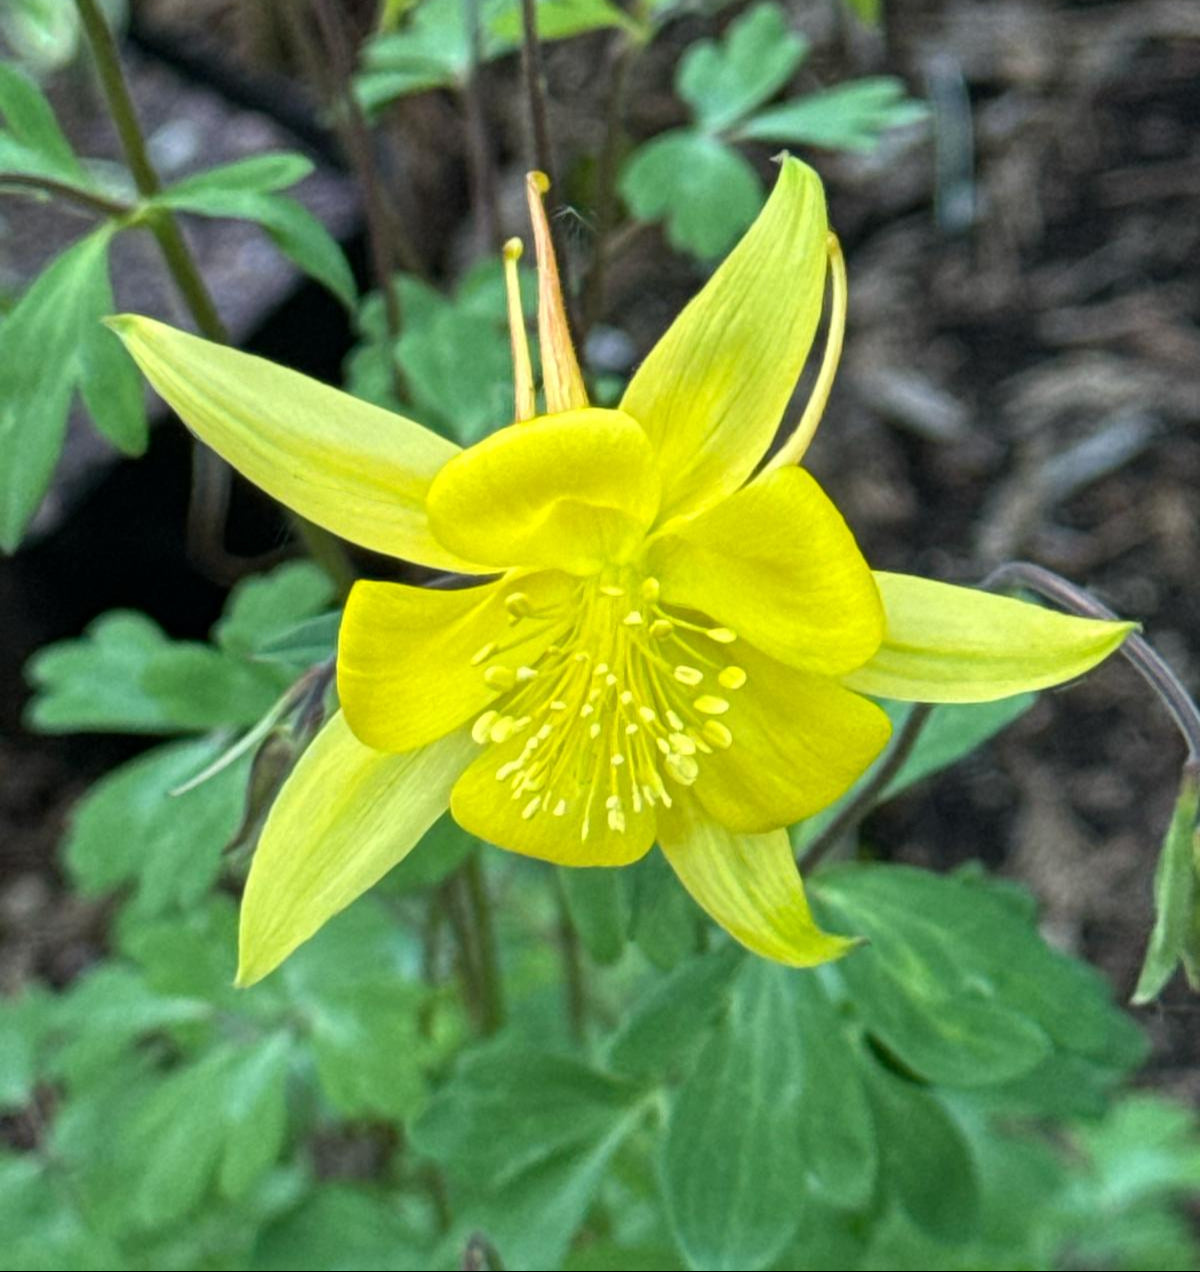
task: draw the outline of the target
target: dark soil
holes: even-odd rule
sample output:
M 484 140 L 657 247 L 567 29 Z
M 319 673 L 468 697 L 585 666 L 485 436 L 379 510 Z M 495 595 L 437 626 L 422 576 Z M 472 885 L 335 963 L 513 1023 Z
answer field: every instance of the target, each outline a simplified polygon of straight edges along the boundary
M 817 51 L 804 73 L 811 85 L 852 74 L 897 72 L 933 103 L 938 155 L 925 128 L 892 139 L 872 158 L 814 157 L 829 185 L 832 216 L 846 246 L 851 284 L 851 327 L 842 373 L 810 462 L 854 527 L 873 565 L 974 582 L 1002 560 L 1028 557 L 1067 575 L 1143 626 L 1194 692 L 1200 684 L 1200 8 L 1190 0 L 1039 3 L 1034 0 L 887 0 L 887 39 L 848 29 L 835 5 L 798 0 L 790 6 Z M 1150 878 L 1183 753 L 1167 717 L 1126 665 L 1114 663 L 1079 685 L 1051 694 L 992 747 L 878 813 L 868 829 L 881 854 L 943 869 L 976 856 L 1039 894 L 1049 938 L 1095 962 L 1128 998 L 1151 927 Z M 182 526 L 189 451 L 174 428 L 161 428 L 148 461 L 115 466 L 87 498 L 68 498 L 71 516 L 0 570 L 0 988 L 38 971 L 63 980 L 103 942 L 103 913 L 64 897 L 52 857 L 68 809 L 90 780 L 129 751 L 120 739 L 39 739 L 20 732 L 21 663 L 42 642 L 75 634 L 100 611 L 138 604 L 178 636 L 201 634 L 218 611 L 221 591 L 184 559 Z M 143 39 L 138 85 L 170 115 L 188 121 L 229 106 L 213 89 L 188 83 L 162 61 L 181 49 L 190 74 L 219 62 L 223 92 L 237 96 L 240 84 L 281 84 L 280 111 L 312 147 L 330 155 L 293 49 L 237 23 L 235 3 L 146 3 L 134 6 Z M 457 114 L 435 94 L 406 106 L 380 140 L 385 170 L 404 179 L 395 205 L 425 256 L 444 271 L 464 253 L 465 161 Z M 332 379 L 349 337 L 345 324 L 307 288 L 270 319 L 256 271 L 231 269 L 216 290 L 241 330 L 263 350 Z M 610 273 L 606 318 L 646 346 L 692 286 L 690 272 L 651 232 L 634 235 Z M 548 71 L 562 153 L 597 143 L 607 68 L 604 37 L 551 50 Z M 1174 985 L 1161 1006 L 1140 1013 L 1155 1039 L 1154 1081 L 1183 1093 L 1200 1094 L 1200 1031 L 1196 1000 Z M 487 71 L 491 129 L 503 158 L 501 190 L 514 192 L 527 162 L 515 67 L 501 62 Z M 676 46 L 669 34 L 637 73 L 627 123 L 636 136 L 674 121 L 668 73 Z M 279 526 L 243 490 L 232 536 L 247 552 L 279 544 Z M 953 139 L 973 138 L 973 160 Z

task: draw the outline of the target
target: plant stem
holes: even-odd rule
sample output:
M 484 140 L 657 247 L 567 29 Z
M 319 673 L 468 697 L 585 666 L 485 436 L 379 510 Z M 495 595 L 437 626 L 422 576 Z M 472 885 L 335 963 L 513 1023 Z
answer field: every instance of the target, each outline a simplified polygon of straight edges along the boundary
M 480 13 L 480 0 L 463 0 L 464 17 L 469 37 L 470 60 L 466 83 L 463 89 L 467 146 L 468 174 L 475 214 L 476 233 L 480 253 L 497 253 L 501 244 L 501 231 L 496 189 L 496 176 L 493 163 L 482 83 L 482 31 Z
M 535 164 L 549 179 L 556 203 L 560 202 L 558 193 L 557 178 L 545 90 L 545 75 L 537 24 L 536 0 L 521 0 L 522 32 L 522 67 L 529 113 Z M 553 238 L 563 296 L 571 327 L 579 329 L 570 282 L 570 261 L 563 241 L 559 219 L 550 214 L 549 219 L 550 231 Z
M 480 1022 L 481 1031 L 486 1035 L 492 1035 L 503 1025 L 505 1018 L 502 981 L 500 976 L 496 936 L 490 901 L 478 851 L 468 858 L 462 872 L 471 913 L 478 979 Z
M 130 216 L 136 212 L 136 206 L 55 179 L 23 173 L 0 171 L 0 188 L 11 187 L 26 189 L 53 196 L 108 218 L 122 218 Z
M 1172 717 L 1188 747 L 1188 769 L 1200 769 L 1200 710 L 1172 668 L 1142 635 L 1136 632 L 1128 635 L 1120 651 L 1155 692 Z M 1027 562 L 1011 562 L 998 567 L 981 584 L 984 589 L 994 591 L 1009 588 L 1021 588 L 1034 592 L 1064 609 L 1081 616 L 1120 622 L 1118 616 L 1089 592 L 1047 569 Z
M 93 55 L 103 91 L 137 190 L 144 199 L 151 199 L 161 191 L 161 184 L 150 160 L 144 137 L 120 60 L 115 40 L 96 0 L 75 0 Z M 213 340 L 228 343 L 228 334 L 171 212 L 158 208 L 147 223 L 158 243 L 170 272 L 203 334 Z
M 849 834 L 854 832 L 874 807 L 877 800 L 909 757 L 933 709 L 931 705 L 922 703 L 914 706 L 890 744 L 878 766 L 856 794 L 814 840 L 801 859 L 801 865 L 806 871 L 815 866 Z
M 596 186 L 596 235 L 593 248 L 592 263 L 586 282 L 582 310 L 582 330 L 578 333 L 580 340 L 603 313 L 606 271 L 611 244 L 610 237 L 617 221 L 617 203 L 615 191 L 617 163 L 624 120 L 625 96 L 632 68 L 643 46 L 621 32 L 612 71 L 611 86 L 606 108 L 606 131 L 597 163 Z
M 341 133 L 344 147 L 362 194 L 372 272 L 383 302 L 389 354 L 388 361 L 395 398 L 401 401 L 407 396 L 404 378 L 396 356 L 396 345 L 401 333 L 403 318 L 395 278 L 398 254 L 408 272 L 419 272 L 419 262 L 390 213 L 377 166 L 368 124 L 353 89 L 354 56 L 341 19 L 331 0 L 311 0 L 333 75 L 326 77 L 326 94 L 342 122 Z
M 138 192 L 144 200 L 152 200 L 161 190 L 161 182 L 152 164 L 114 38 L 96 0 L 75 0 L 109 109 Z M 239 558 L 225 551 L 223 540 L 231 483 L 231 468 L 213 452 L 197 441 L 193 449 L 192 487 L 187 520 L 188 552 L 219 577 L 238 577 L 262 558 Z M 230 344 L 229 334 L 171 210 L 159 207 L 144 221 L 156 240 L 169 272 L 203 336 L 220 343 Z M 344 546 L 335 536 L 292 515 L 293 526 L 309 552 L 325 566 L 339 586 L 354 573 Z

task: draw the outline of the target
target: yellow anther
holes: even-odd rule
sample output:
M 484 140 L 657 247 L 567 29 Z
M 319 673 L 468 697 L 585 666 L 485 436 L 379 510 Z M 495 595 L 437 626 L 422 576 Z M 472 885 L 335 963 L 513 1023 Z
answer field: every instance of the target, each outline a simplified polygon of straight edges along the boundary
M 737 640 L 737 633 L 731 629 L 724 627 L 717 627 L 706 630 L 706 635 L 712 640 L 717 643 L 724 644 L 730 644 Z
M 533 612 L 533 606 L 527 594 L 520 592 L 512 592 L 505 599 L 505 606 L 511 616 L 515 619 L 527 617 Z
M 733 736 L 729 729 L 720 720 L 710 719 L 705 721 L 701 731 L 704 737 L 715 746 L 721 749 L 727 749 L 732 744 Z
M 528 820 L 532 818 L 537 812 L 541 806 L 542 800 L 541 795 L 536 795 L 523 807 L 521 815 L 523 819 Z
M 657 723 L 657 716 L 654 710 L 647 706 L 640 706 L 638 709 L 638 714 L 642 721 L 648 724 Z
M 693 757 L 672 753 L 665 761 L 665 766 L 670 774 L 681 784 L 689 786 L 694 783 L 699 772 L 698 764 Z
M 613 808 L 608 810 L 607 817 L 609 828 L 615 832 L 620 833 L 624 833 L 626 826 L 626 822 L 624 814 L 622 810 L 618 808 Z
M 597 722 L 593 722 L 589 727 L 589 735 L 593 740 L 599 737 L 602 731 L 602 726 Z
M 605 675 L 605 684 L 609 687 L 615 687 L 618 682 L 616 675 L 611 672 Z
M 492 743 L 501 743 L 508 740 L 514 732 L 514 719 L 509 716 L 501 716 L 492 725 L 489 736 Z
M 522 683 L 527 683 L 537 678 L 538 674 L 537 670 L 531 667 L 523 665 L 516 670 L 515 677 L 517 682 Z
M 630 627 L 643 625 L 644 619 L 642 613 L 637 610 L 630 610 L 623 619 L 623 624 Z
M 484 681 L 490 687 L 497 690 L 504 691 L 512 688 L 516 679 L 514 671 L 506 666 L 498 665 L 487 668 L 484 673 Z
M 693 739 L 686 734 L 677 732 L 671 734 L 668 739 L 671 746 L 677 753 L 684 755 L 691 755 L 695 753 L 697 748 Z
M 703 673 L 698 669 L 688 665 L 677 665 L 673 671 L 674 678 L 680 683 L 690 686 L 695 686 L 701 683 L 703 679 Z
M 643 598 L 650 603 L 656 602 L 659 598 L 661 590 L 659 580 L 653 577 L 647 577 L 642 582 L 640 590 Z
M 476 651 L 470 661 L 472 666 L 477 666 L 483 663 L 496 652 L 497 646 L 495 642 L 489 642 Z
M 671 746 L 665 737 L 659 736 L 654 740 L 659 751 L 665 756 L 671 755 Z
M 634 694 L 629 690 L 627 689 L 622 691 L 619 696 L 619 700 L 622 705 L 627 706 L 631 705 L 634 700 Z
M 745 684 L 747 679 L 747 674 L 743 668 L 734 665 L 730 665 L 722 669 L 718 676 L 718 680 L 721 686 L 730 690 L 737 690 Z
M 556 712 L 561 712 L 567 710 L 567 703 L 561 700 L 551 700 L 549 704 L 549 709 Z
M 471 734 L 474 741 L 478 744 L 482 745 L 489 740 L 492 726 L 499 718 L 499 713 L 494 710 L 488 710 L 478 717 L 472 727 Z
M 566 799 L 559 799 L 552 811 L 553 816 L 561 817 L 566 813 L 568 805 Z
M 669 726 L 676 731 L 682 731 L 684 728 L 684 723 L 677 713 L 670 709 L 667 709 L 666 716 Z
M 609 671 L 609 665 L 605 662 L 601 662 L 596 665 L 592 673 L 594 677 L 600 677 L 606 675 Z
M 649 629 L 651 637 L 657 640 L 661 640 L 671 635 L 674 630 L 674 624 L 669 620 L 662 618 L 653 621 Z
M 612 766 L 619 767 L 625 763 L 625 756 L 621 753 L 613 753 L 610 758 Z
M 720 715 L 728 711 L 730 705 L 727 700 L 711 695 L 702 695 L 693 701 L 693 706 L 696 710 L 709 715 Z
M 595 708 L 592 703 L 588 702 L 581 707 L 579 713 L 580 718 L 586 718 L 594 713 Z
M 626 592 L 624 588 L 618 585 L 605 584 L 599 587 L 600 593 L 608 597 L 615 598 L 621 598 L 625 596 Z
M 628 736 L 635 736 L 639 731 L 639 726 L 635 723 L 630 723 L 625 726 L 625 734 Z

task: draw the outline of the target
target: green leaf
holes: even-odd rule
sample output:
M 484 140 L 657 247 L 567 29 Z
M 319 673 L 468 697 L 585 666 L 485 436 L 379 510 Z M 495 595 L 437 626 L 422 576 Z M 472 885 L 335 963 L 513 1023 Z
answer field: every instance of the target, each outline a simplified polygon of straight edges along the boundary
M 166 188 L 165 192 L 172 200 L 187 199 L 194 195 L 202 195 L 231 191 L 270 193 L 293 186 L 311 173 L 315 166 L 306 156 L 292 152 L 276 152 L 256 155 L 212 168 L 190 175 Z
M 676 92 L 691 105 L 699 127 L 706 133 L 717 134 L 728 128 L 782 88 L 807 54 L 807 41 L 790 29 L 786 13 L 779 5 L 769 2 L 757 4 L 732 23 L 720 42 L 700 41 L 694 43 L 680 60 L 676 75 Z
M 883 133 L 890 129 L 923 120 L 929 114 L 926 105 L 907 97 L 903 82 L 892 77 L 874 77 L 855 81 L 797 99 L 757 114 L 736 129 L 736 139 L 817 146 L 825 149 L 870 152 L 876 148 Z
M 661 1170 L 665 1198 L 672 1227 L 691 1267 L 698 1269 L 755 1269 L 768 1267 L 796 1232 L 800 1217 L 794 1201 L 803 1191 L 807 1164 L 797 1129 L 801 1112 L 803 1050 L 798 1031 L 780 1026 L 793 1010 L 787 971 L 763 960 L 751 959 L 743 964 L 727 1019 L 719 1026 L 674 1100 L 663 1144 Z
M 820 1203 L 847 1208 L 863 1208 L 871 1199 L 878 1163 L 876 1131 L 859 1069 L 838 1013 L 827 996 L 819 974 L 776 971 L 776 975 L 785 977 L 791 994 L 790 1025 L 799 1038 L 800 1063 L 797 1079 L 801 1087 L 795 1108 L 795 1131 L 807 1169 L 807 1188 Z
M 602 965 L 612 964 L 620 958 L 625 949 L 628 923 L 628 906 L 623 879 L 618 870 L 610 868 L 560 868 L 557 872 L 571 921 L 584 947 L 593 960 Z
M 559 1267 L 569 1240 L 581 1222 L 607 1164 L 640 1117 L 635 1088 L 575 1060 L 538 1050 L 523 1050 L 501 1043 L 466 1053 L 451 1079 L 437 1094 L 411 1128 L 412 1145 L 443 1167 L 460 1193 L 460 1220 L 486 1233 L 510 1266 Z
M 0 1112 L 19 1108 L 31 1099 L 37 1081 L 39 1053 L 52 1018 L 53 1002 L 49 995 L 33 987 L 27 987 L 14 997 L 0 998 Z
M 299 1267 L 354 1269 L 358 1272 L 389 1272 L 396 1268 L 432 1267 L 428 1252 L 397 1204 L 396 1195 L 360 1185 L 333 1183 L 321 1186 L 292 1211 L 263 1230 L 247 1266 L 257 1272 L 292 1272 Z
M 409 853 L 381 882 L 383 889 L 409 892 L 436 886 L 457 870 L 478 846 L 478 841 L 458 825 L 447 811 L 432 825 L 413 852 Z
M 166 733 L 252 725 L 268 712 L 289 682 L 289 671 L 284 667 L 247 662 L 206 644 L 170 641 L 151 619 L 137 612 L 113 611 L 92 622 L 80 639 L 56 643 L 40 650 L 27 664 L 27 673 L 37 692 L 26 713 L 31 727 L 48 732 L 104 730 L 145 733 Z
M 1200 774 L 1185 773 L 1156 867 L 1154 882 L 1155 923 L 1133 998 L 1134 1004 L 1144 1004 L 1156 998 L 1180 964 L 1184 965 L 1193 988 L 1200 988 L 1200 827 Z
M 58 124 L 52 107 L 35 83 L 10 63 L 0 62 L 0 116 L 11 138 L 35 158 L 41 175 L 55 177 L 73 184 L 90 185 L 87 175 Z
M 940 876 L 901 865 L 830 869 L 810 880 L 810 890 L 827 922 L 839 930 L 866 935 L 871 943 L 838 966 L 869 1031 L 914 1071 L 951 1085 L 1007 1084 L 1031 1073 L 1048 1058 L 1048 1041 L 1058 1052 L 1114 1067 L 1137 1064 L 1144 1045 L 1130 1021 L 1112 1005 L 1109 989 L 1092 969 L 1046 947 L 1028 915 L 1007 896 L 964 876 Z
M 285 1033 L 278 1033 L 248 1047 L 235 1059 L 225 1080 L 225 1116 L 227 1132 L 218 1170 L 217 1182 L 220 1193 L 233 1202 L 251 1192 L 276 1162 L 284 1146 L 288 1126 L 287 1079 L 293 1046 L 291 1038 Z
M 730 944 L 713 952 L 681 962 L 666 975 L 653 977 L 646 993 L 635 1002 L 610 1041 L 607 1057 L 613 1070 L 636 1077 L 660 1080 L 686 1066 L 717 1020 L 728 1009 L 729 991 L 745 957 L 739 947 Z
M 377 110 L 398 97 L 436 88 L 463 86 L 471 64 L 470 34 L 464 21 L 461 0 L 422 0 L 411 8 L 406 25 L 401 30 L 389 32 L 372 40 L 365 50 L 363 71 L 356 77 L 355 90 L 362 104 L 369 110 Z M 517 46 L 517 39 L 496 34 L 491 28 L 490 18 L 496 6 L 484 5 L 482 15 L 483 59 L 487 60 Z
M 1020 694 L 990 702 L 959 704 L 939 704 L 933 707 L 909 755 L 878 798 L 880 803 L 892 798 L 928 776 L 946 769 L 971 753 L 1030 709 L 1036 701 L 1036 694 Z M 828 808 L 791 829 L 793 845 L 799 852 L 839 815 L 842 809 L 857 798 L 864 787 L 872 781 L 879 764 L 885 762 L 882 756 L 844 796 Z M 887 712 L 897 733 L 902 728 L 913 708 L 911 704 L 884 701 L 880 704 Z
M 350 268 L 339 245 L 319 219 L 296 201 L 285 196 L 242 187 L 222 187 L 206 184 L 198 188 L 171 188 L 155 199 L 158 204 L 202 216 L 251 220 L 259 225 L 282 252 L 305 272 L 324 285 L 349 308 L 354 308 L 357 291 Z
M 539 41 L 554 41 L 601 29 L 622 28 L 635 37 L 641 37 L 644 32 L 643 26 L 608 0 L 537 0 L 537 28 Z M 501 6 L 489 25 L 490 34 L 503 46 L 518 46 L 522 37 L 522 19 L 518 0 L 510 0 Z
M 341 610 L 318 615 L 285 628 L 272 637 L 264 638 L 253 653 L 257 661 L 286 663 L 290 665 L 309 666 L 326 660 L 334 655 L 341 618 Z
M 284 563 L 268 573 L 243 580 L 235 586 L 225 606 L 225 613 L 211 631 L 214 642 L 229 654 L 244 657 L 258 656 L 260 649 L 295 629 L 296 625 L 321 614 L 321 622 L 328 622 L 328 616 L 321 613 L 334 601 L 336 592 L 328 575 L 311 561 Z M 306 659 L 291 659 L 303 665 Z
M 235 1077 L 238 1054 L 230 1047 L 220 1047 L 203 1056 L 199 1061 L 171 1072 L 146 1096 L 122 1138 L 123 1154 L 130 1165 L 136 1164 L 136 1172 L 129 1181 L 133 1211 L 142 1224 L 153 1228 L 180 1221 L 199 1205 L 208 1190 L 221 1161 L 227 1127 L 225 1105 Z
M 718 140 L 687 129 L 665 132 L 637 148 L 624 164 L 618 182 L 619 190 L 635 218 L 644 221 L 665 220 L 667 238 L 672 246 L 706 260 L 721 256 L 751 223 L 763 204 L 762 182 L 745 158 Z
M 345 1117 L 409 1118 L 423 1104 L 426 1094 L 426 1071 L 442 1059 L 443 1040 L 429 1032 L 427 1014 L 433 992 L 415 977 L 417 953 L 411 938 L 397 925 L 393 916 L 375 898 L 363 898 L 325 927 L 286 964 L 279 978 L 311 1041 L 312 1053 L 325 1097 Z
M 177 797 L 169 793 L 207 764 L 219 750 L 212 742 L 202 741 L 163 746 L 124 765 L 97 783 L 74 811 L 64 847 L 65 861 L 74 882 L 84 893 L 95 894 L 132 884 L 138 911 L 145 916 L 186 909 L 198 904 L 218 874 L 222 849 L 240 823 L 248 763 L 237 763 Z
M 942 1242 L 962 1244 L 978 1232 L 980 1204 L 977 1170 L 965 1138 L 952 1117 L 932 1093 L 889 1074 L 867 1059 L 862 1067 L 875 1118 L 880 1152 L 880 1178 L 885 1187 L 918 1228 Z
M 910 1068 L 932 1082 L 952 1086 L 970 1086 L 1000 1083 L 1029 1072 L 1050 1054 L 1051 1042 L 1043 1030 L 1021 1012 L 989 1000 L 988 996 L 926 992 L 912 983 L 900 984 L 869 953 L 866 957 L 849 959 L 839 970 L 859 1010 L 866 1018 L 871 1032 Z
M 52 1024 L 59 1039 L 49 1061 L 50 1071 L 74 1084 L 108 1073 L 115 1062 L 128 1060 L 130 1046 L 141 1036 L 173 1026 L 205 1019 L 210 1012 L 207 1004 L 184 997 L 159 995 L 133 968 L 105 962 L 76 982 L 57 1004 Z
M 81 365 L 81 394 L 96 430 L 126 455 L 137 457 L 145 452 L 149 437 L 143 378 L 118 337 L 96 320 L 82 330 L 79 354 Z M 91 313 L 105 316 L 113 311 L 114 303 L 108 275 L 107 269 L 94 278 L 95 294 L 88 308 Z
M 1027 712 L 1036 701 L 1036 694 L 1020 694 L 990 702 L 962 704 L 940 704 L 934 707 L 921 731 L 913 750 L 884 790 L 880 800 L 889 799 L 921 780 L 958 762 Z M 907 704 L 885 704 L 898 728 L 911 709 Z
M 44 270 L 0 324 L 0 451 L 6 458 L 0 469 L 0 548 L 13 552 L 46 491 L 62 448 L 69 408 L 82 369 L 81 348 L 83 334 L 103 316 L 91 306 L 102 288 L 106 288 L 107 250 L 112 231 L 105 225 L 67 249 Z
M 651 852 L 634 865 L 624 868 L 628 882 L 631 914 L 629 931 L 632 938 L 646 957 L 660 969 L 670 969 L 698 948 L 697 911 L 661 852 Z

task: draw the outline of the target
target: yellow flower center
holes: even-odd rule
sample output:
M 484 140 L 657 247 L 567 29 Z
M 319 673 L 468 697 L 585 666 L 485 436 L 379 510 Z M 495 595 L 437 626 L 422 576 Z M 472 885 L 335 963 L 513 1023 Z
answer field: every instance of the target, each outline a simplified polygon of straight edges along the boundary
M 502 744 L 524 736 L 523 748 L 496 767 L 495 777 L 521 805 L 522 817 L 579 815 L 583 840 L 601 817 L 612 831 L 624 832 L 627 812 L 640 813 L 645 806 L 672 806 L 671 784 L 688 787 L 698 780 L 706 757 L 734 745 L 734 735 L 723 720 L 733 695 L 747 682 L 746 672 L 727 657 L 737 633 L 662 604 L 658 580 L 624 569 L 580 581 L 570 599 L 558 606 L 536 609 L 517 584 L 506 598 L 511 633 L 480 648 L 473 661 L 488 664 L 483 679 L 502 695 L 473 723 L 472 736 L 481 745 Z M 503 661 L 504 651 L 528 636 L 528 623 L 560 628 L 558 636 L 531 665 L 512 666 Z

